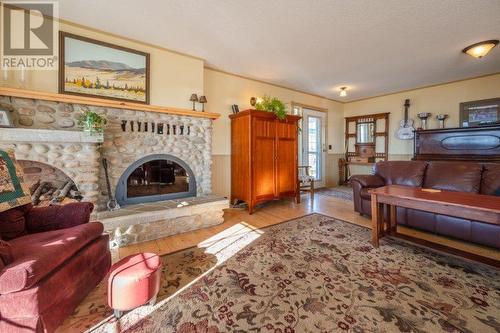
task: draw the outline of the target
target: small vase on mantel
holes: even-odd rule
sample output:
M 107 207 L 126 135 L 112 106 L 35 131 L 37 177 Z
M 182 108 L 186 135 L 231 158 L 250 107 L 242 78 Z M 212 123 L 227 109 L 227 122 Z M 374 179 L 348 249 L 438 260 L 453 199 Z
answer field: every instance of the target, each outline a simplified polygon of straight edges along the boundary
M 447 120 L 448 116 L 449 115 L 443 114 L 438 114 L 436 117 L 436 118 L 439 122 L 439 127 L 440 129 L 444 129 L 445 128 L 445 124 L 444 123 L 446 118 Z
M 427 129 L 427 120 L 431 115 L 431 113 L 427 112 L 421 112 L 423 113 L 418 113 L 418 115 L 417 115 L 420 120 L 420 128 L 418 129 L 425 130 Z

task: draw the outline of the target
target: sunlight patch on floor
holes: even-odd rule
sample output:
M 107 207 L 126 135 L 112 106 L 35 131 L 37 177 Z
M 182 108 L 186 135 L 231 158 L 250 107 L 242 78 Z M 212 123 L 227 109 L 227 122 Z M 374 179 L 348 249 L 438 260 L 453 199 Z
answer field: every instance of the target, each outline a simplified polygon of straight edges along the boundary
M 210 269 L 168 297 L 160 301 L 153 306 L 144 306 L 125 314 L 129 320 L 136 323 L 142 320 L 150 314 L 161 307 L 168 302 L 174 297 L 191 286 L 224 262 L 233 256 L 245 247 L 260 237 L 265 232 L 243 221 L 226 229 L 199 243 L 198 248 L 203 248 L 205 253 L 213 255 L 217 258 L 217 263 Z M 104 324 L 110 320 L 110 316 L 87 331 L 90 332 L 94 329 Z M 114 332 L 121 332 L 120 320 L 114 323 Z
M 231 257 L 246 246 L 261 236 L 264 232 L 247 223 L 242 221 L 203 241 L 198 244 L 198 248 L 205 248 L 205 253 L 211 254 L 217 257 L 217 266 Z

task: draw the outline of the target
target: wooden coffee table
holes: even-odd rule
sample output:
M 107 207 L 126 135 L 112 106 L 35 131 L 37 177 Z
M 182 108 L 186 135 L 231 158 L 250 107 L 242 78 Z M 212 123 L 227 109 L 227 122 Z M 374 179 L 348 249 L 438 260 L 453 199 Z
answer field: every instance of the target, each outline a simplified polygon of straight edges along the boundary
M 372 223 L 372 242 L 375 247 L 379 247 L 379 239 L 387 233 L 395 236 L 397 223 L 396 218 L 396 207 L 402 207 L 467 219 L 493 224 L 500 225 L 500 197 L 477 194 L 466 192 L 458 192 L 411 187 L 395 185 L 386 186 L 369 190 L 371 197 Z M 384 205 L 387 205 L 389 209 L 388 220 L 384 218 Z

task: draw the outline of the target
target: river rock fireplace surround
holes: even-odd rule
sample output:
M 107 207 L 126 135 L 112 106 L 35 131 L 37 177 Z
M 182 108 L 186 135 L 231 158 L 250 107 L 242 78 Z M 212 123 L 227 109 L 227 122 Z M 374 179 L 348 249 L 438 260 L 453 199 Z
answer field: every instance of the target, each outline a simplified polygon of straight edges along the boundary
M 227 199 L 211 196 L 211 171 L 212 119 L 193 116 L 134 110 L 15 97 L 2 95 L 0 99 L 0 107 L 11 112 L 16 128 L 0 129 L 0 149 L 14 149 L 17 159 L 41 162 L 57 168 L 73 180 L 85 200 L 96 204 L 96 216 L 103 220 L 104 224 L 116 246 L 151 239 L 152 235 L 145 235 L 144 225 L 140 228 L 134 227 L 142 218 L 135 215 L 134 221 L 130 221 L 132 214 L 105 214 L 108 197 L 105 175 L 100 160 L 105 157 L 108 161 L 110 186 L 120 204 L 124 206 L 173 199 L 198 197 L 203 200 L 188 200 L 191 204 L 217 202 L 213 207 L 218 211 L 212 218 L 201 223 L 199 218 L 193 215 L 193 228 L 204 227 L 222 222 L 222 209 L 228 206 Z M 108 122 L 104 135 L 88 135 L 77 128 L 77 119 L 85 109 L 105 116 Z M 169 216 L 182 217 L 185 225 L 190 220 L 178 214 L 160 214 L 156 205 L 156 219 L 148 219 L 146 223 L 164 222 Z M 113 219 L 111 231 L 106 226 L 106 218 Z M 167 234 L 176 234 L 176 229 L 169 225 Z M 176 209 L 177 205 L 165 205 L 166 209 Z M 183 226 L 182 231 L 191 230 Z M 143 234 L 137 234 L 138 228 Z

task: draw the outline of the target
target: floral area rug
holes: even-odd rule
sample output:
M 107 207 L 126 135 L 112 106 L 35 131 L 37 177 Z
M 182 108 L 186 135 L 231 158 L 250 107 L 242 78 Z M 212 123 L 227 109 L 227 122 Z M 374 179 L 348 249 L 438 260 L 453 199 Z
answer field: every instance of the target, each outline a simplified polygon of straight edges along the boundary
M 314 332 L 500 332 L 500 272 L 494 268 L 441 254 L 390 238 L 383 238 L 380 248 L 376 249 L 369 244 L 371 230 L 318 214 L 313 214 L 261 230 L 257 236 L 251 232 L 241 235 L 238 241 L 252 240 L 248 245 L 232 253 L 226 251 L 232 246 L 219 247 L 213 254 L 206 254 L 201 248 L 194 248 L 163 257 L 164 267 L 160 300 L 156 305 L 141 307 L 127 314 L 118 321 L 109 317 L 110 310 L 96 303 L 92 306 L 96 313 L 107 318 L 88 330 L 95 332 L 169 332 L 192 333 L 243 332 L 271 332 L 275 333 Z M 66 329 L 88 329 L 83 323 Z
M 340 186 L 336 187 L 328 188 L 323 188 L 316 190 L 316 193 L 320 195 L 330 196 L 341 199 L 346 200 L 352 201 L 353 199 L 353 194 L 352 187 L 348 186 Z

